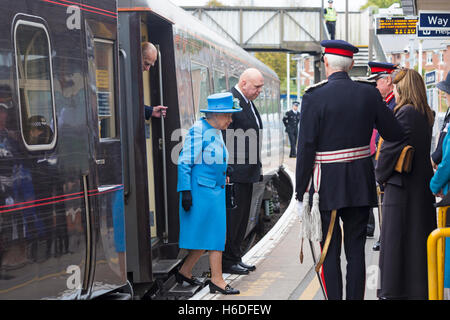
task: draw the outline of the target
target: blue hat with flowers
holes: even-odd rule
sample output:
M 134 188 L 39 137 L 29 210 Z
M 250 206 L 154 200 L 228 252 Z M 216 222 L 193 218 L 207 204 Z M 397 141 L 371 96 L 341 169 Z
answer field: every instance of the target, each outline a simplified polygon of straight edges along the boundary
M 207 99 L 208 101 L 208 109 L 201 109 L 200 111 L 205 113 L 209 112 L 214 113 L 230 113 L 239 112 L 243 110 L 239 106 L 239 99 L 234 99 L 232 94 L 228 92 L 224 93 L 219 93 L 210 95 Z

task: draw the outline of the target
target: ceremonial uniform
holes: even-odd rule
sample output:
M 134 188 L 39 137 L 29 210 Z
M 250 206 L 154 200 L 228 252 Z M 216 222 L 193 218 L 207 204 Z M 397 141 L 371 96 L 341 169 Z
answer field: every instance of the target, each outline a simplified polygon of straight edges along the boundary
M 320 199 L 319 204 L 323 238 L 320 244 L 323 248 L 333 210 L 337 210 L 337 218 L 342 218 L 344 225 L 344 243 L 347 261 L 346 299 L 363 299 L 365 283 L 365 256 L 364 251 L 367 222 L 370 208 L 377 205 L 376 189 L 373 164 L 370 155 L 369 143 L 375 126 L 385 140 L 397 140 L 403 138 L 403 130 L 383 101 L 380 94 L 373 85 L 352 81 L 346 72 L 335 72 L 324 81 L 306 91 L 303 97 L 298 146 L 296 173 L 296 188 L 297 200 L 302 197 L 309 187 L 314 172 L 314 179 L 309 191 L 311 195 L 317 191 Z M 342 239 L 339 224 L 337 219 L 322 270 L 325 288 L 329 299 L 342 299 L 342 279 L 340 257 Z M 322 41 L 321 45 L 326 47 L 325 53 L 343 55 L 351 58 L 358 49 L 343 41 Z
M 288 135 L 291 148 L 290 153 L 290 157 L 295 157 L 296 155 L 296 146 L 298 134 L 298 127 L 300 119 L 300 112 L 298 111 L 291 110 L 287 112 L 286 113 L 282 120 L 284 124 L 286 129 L 285 129 Z
M 373 80 L 377 80 L 381 78 L 385 75 L 387 75 L 391 74 L 400 67 L 396 64 L 381 62 L 374 62 L 372 61 L 368 63 L 371 71 L 371 75 L 369 78 Z M 393 91 L 392 91 L 386 96 L 385 101 L 388 107 L 393 111 L 393 110 L 396 105 L 395 97 Z
M 368 64 L 369 68 L 370 66 L 371 76 L 368 78 L 376 81 L 376 85 L 379 90 L 381 94 L 386 93 L 386 89 L 393 88 L 392 81 L 390 85 L 389 82 L 379 82 L 380 79 L 387 77 L 392 77 L 393 72 L 398 69 L 398 65 L 390 63 L 382 62 L 378 62 L 370 61 Z M 390 91 L 384 98 L 387 106 L 390 110 L 394 111 L 396 104 L 394 92 Z M 375 230 L 375 219 L 372 212 L 369 218 L 368 230 Z M 382 185 L 379 185 L 380 194 L 379 195 L 381 203 L 383 201 L 384 189 Z M 375 142 L 380 150 L 380 136 L 377 131 Z M 380 242 L 379 240 L 374 244 L 373 249 L 375 251 L 379 251 L 380 247 Z M 379 209 L 379 215 L 380 227 L 382 219 L 380 206 Z

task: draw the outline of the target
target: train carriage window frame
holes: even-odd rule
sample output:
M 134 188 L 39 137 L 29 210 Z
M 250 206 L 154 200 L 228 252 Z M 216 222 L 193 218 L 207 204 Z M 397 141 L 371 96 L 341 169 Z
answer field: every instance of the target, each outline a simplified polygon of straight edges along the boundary
M 117 109 L 118 107 L 116 99 L 116 90 L 117 90 L 115 81 L 116 73 L 115 63 L 116 59 L 116 42 L 112 40 L 96 37 L 93 38 L 94 48 L 94 56 L 96 72 L 95 78 L 96 84 L 97 109 L 99 138 L 102 141 L 119 140 L 119 131 Z M 97 44 L 108 45 L 108 52 L 110 55 L 110 60 L 105 63 L 109 70 L 99 69 L 97 62 L 97 53 L 96 48 Z M 104 113 L 106 111 L 104 103 L 106 98 L 109 103 L 108 107 L 109 115 Z M 102 123 L 106 123 L 106 132 L 102 131 L 103 128 Z M 108 82 L 107 87 L 101 86 L 99 85 L 103 83 Z M 108 91 L 100 91 L 101 88 L 110 90 Z M 107 133 L 106 136 L 102 134 Z
M 227 77 L 225 71 L 215 68 L 213 68 L 213 77 L 214 89 L 214 93 L 223 93 L 228 91 L 227 86 Z M 221 81 L 224 81 L 224 85 L 226 86 L 221 86 Z
M 55 104 L 52 53 L 51 41 L 47 26 L 41 17 L 34 16 L 22 15 L 14 21 L 13 37 L 16 73 L 16 87 L 19 106 L 19 120 L 22 139 L 27 150 L 32 151 L 46 151 L 54 149 L 57 141 L 58 133 Z M 18 44 L 18 41 L 23 41 L 22 36 L 19 31 L 21 27 L 28 28 L 28 32 L 35 27 L 36 31 L 30 41 Z M 45 50 L 42 55 L 45 59 L 39 58 L 38 54 L 32 59 L 30 52 L 39 50 L 40 49 Z M 29 78 L 28 67 L 33 71 L 38 71 L 39 77 L 35 79 Z M 31 139 L 35 128 L 42 130 L 39 139 Z M 46 43 L 40 43 L 41 48 L 36 48 L 35 43 L 39 36 L 43 37 Z M 33 100 L 29 95 L 34 91 L 38 93 Z M 19 49 L 24 49 L 20 45 L 25 45 L 26 50 L 24 55 Z M 42 140 L 42 134 L 47 134 L 47 140 Z M 36 64 L 36 60 L 43 60 L 44 63 Z M 30 123 L 25 125 L 25 115 Z M 31 66 L 33 61 L 36 67 Z M 43 105 L 37 107 L 38 103 Z M 40 36 L 39 32 L 44 32 Z
M 192 94 L 195 118 L 196 120 L 200 119 L 202 115 L 200 111 L 202 109 L 207 109 L 207 97 L 211 94 L 212 88 L 211 89 L 210 73 L 210 69 L 207 65 L 191 59 L 190 64 L 190 71 Z M 205 79 L 200 79 L 199 83 L 196 82 L 194 78 L 194 70 L 199 70 L 199 68 L 201 72 L 206 71 Z M 206 92 L 202 90 L 203 88 L 203 84 L 207 84 Z M 196 89 L 198 89 L 198 97 L 196 94 Z M 198 68 L 194 69 L 194 66 Z M 197 88 L 196 85 L 200 85 Z

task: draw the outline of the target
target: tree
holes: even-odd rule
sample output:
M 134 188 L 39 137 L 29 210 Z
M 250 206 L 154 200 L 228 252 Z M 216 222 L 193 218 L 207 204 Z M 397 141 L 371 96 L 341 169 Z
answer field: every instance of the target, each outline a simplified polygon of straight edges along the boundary
M 286 90 L 286 85 L 287 81 L 286 77 L 287 75 L 286 64 L 287 54 L 283 52 L 256 52 L 254 56 L 271 68 L 278 76 L 282 85 L 281 86 L 281 91 Z M 297 68 L 296 61 L 292 60 L 290 62 L 290 73 L 292 78 L 296 76 Z M 295 85 L 291 84 L 291 88 L 295 91 Z
M 211 7 L 221 7 L 226 6 L 220 2 L 221 1 L 215 0 L 209 0 L 206 4 L 206 6 Z
M 399 0 L 367 0 L 367 3 L 360 8 L 360 10 L 361 10 L 365 9 L 371 6 L 375 6 L 379 8 L 387 8 L 391 6 L 391 5 L 395 3 L 399 3 L 400 5 L 401 1 Z

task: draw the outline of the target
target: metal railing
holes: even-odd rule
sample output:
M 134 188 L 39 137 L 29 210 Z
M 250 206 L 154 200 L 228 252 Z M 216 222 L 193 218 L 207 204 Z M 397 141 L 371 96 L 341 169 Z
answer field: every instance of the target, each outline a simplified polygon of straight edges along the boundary
M 427 242 L 427 251 L 428 273 L 428 282 L 429 300 L 443 300 L 444 294 L 445 245 L 445 238 L 450 236 L 450 228 L 445 228 L 446 218 L 446 214 L 448 207 L 439 207 L 438 214 L 438 228 L 433 231 L 429 236 Z

